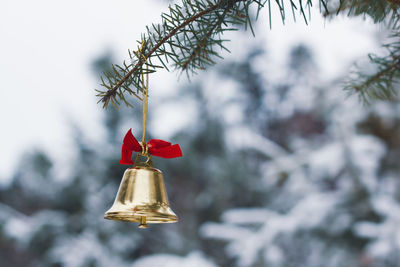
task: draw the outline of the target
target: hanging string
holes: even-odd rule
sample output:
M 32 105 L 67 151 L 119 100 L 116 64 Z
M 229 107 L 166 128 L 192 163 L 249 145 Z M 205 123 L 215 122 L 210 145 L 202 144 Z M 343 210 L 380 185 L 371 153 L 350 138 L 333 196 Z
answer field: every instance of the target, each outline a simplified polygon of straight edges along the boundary
M 149 74 L 148 69 L 147 59 L 143 53 L 143 49 L 145 45 L 145 41 L 143 39 L 139 52 L 140 54 L 143 59 L 146 66 L 146 83 L 145 81 L 144 76 L 144 72 L 142 69 L 142 83 L 143 95 L 142 100 L 143 112 L 142 110 L 143 116 L 143 129 L 141 145 L 142 146 L 142 150 L 141 154 L 145 156 L 148 154 L 148 147 L 145 140 L 146 128 L 147 117 L 148 101 L 148 78 Z
M 142 87 L 143 95 L 142 99 L 143 111 L 143 129 L 142 140 L 140 144 L 132 133 L 131 128 L 127 133 L 124 138 L 122 147 L 121 151 L 121 155 L 120 164 L 135 164 L 132 160 L 132 152 L 134 151 L 139 153 L 139 155 L 147 157 L 147 161 L 144 163 L 151 161 L 150 155 L 152 155 L 164 158 L 171 158 L 182 157 L 182 152 L 180 148 L 179 144 L 172 144 L 169 142 L 159 139 L 152 139 L 147 144 L 145 139 L 146 129 L 147 116 L 148 104 L 148 97 L 149 69 L 146 56 L 144 54 L 145 41 L 143 41 L 137 53 L 135 52 L 138 58 L 142 58 L 143 62 L 146 66 L 146 70 L 142 70 L 141 74 L 142 82 Z M 146 82 L 144 76 L 146 74 Z
M 121 155 L 120 164 L 134 164 L 131 157 L 133 151 L 137 152 L 142 156 L 147 157 L 147 161 L 145 163 L 151 162 L 150 154 L 152 155 L 164 158 L 171 158 L 182 157 L 182 152 L 180 148 L 179 144 L 172 144 L 169 142 L 159 139 L 153 139 L 146 143 L 146 137 L 145 139 L 146 131 L 147 116 L 148 106 L 148 100 L 149 68 L 146 57 L 144 54 L 145 41 L 143 40 L 139 49 L 137 53 L 135 52 L 136 55 L 143 60 L 143 62 L 146 66 L 146 70 L 142 69 L 141 75 L 142 81 L 142 89 L 143 95 L 142 99 L 143 113 L 143 130 L 142 139 L 140 143 L 137 140 L 133 135 L 131 129 L 127 133 L 124 138 L 122 147 L 121 151 Z M 144 79 L 146 74 L 146 80 Z

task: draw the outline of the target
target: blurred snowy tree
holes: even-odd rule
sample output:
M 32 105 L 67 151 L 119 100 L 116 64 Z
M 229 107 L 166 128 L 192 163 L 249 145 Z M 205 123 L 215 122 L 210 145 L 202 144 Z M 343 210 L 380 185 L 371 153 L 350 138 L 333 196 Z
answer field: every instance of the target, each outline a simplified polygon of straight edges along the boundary
M 179 224 L 153 225 L 144 232 L 131 223 L 105 221 L 101 217 L 113 201 L 125 167 L 118 164 L 122 134 L 119 130 L 127 125 L 139 125 L 141 118 L 131 118 L 132 111 L 108 109 L 104 119 L 107 141 L 100 144 L 85 138 L 85 134 L 72 126 L 76 148 L 76 157 L 67 174 L 61 173 L 46 154 L 39 150 L 26 155 L 21 161 L 11 184 L 0 189 L 0 266 L 169 266 L 306 266 L 311 267 L 324 266 L 399 266 L 399 226 L 400 170 L 398 162 L 400 155 L 400 105 L 396 102 L 379 102 L 367 108 L 363 107 L 353 99 L 344 100 L 335 84 L 319 85 L 317 67 L 313 62 L 311 52 L 305 46 L 295 46 L 292 51 L 285 80 L 278 83 L 264 74 L 263 64 L 268 58 L 268 54 L 254 48 L 243 62 L 230 62 L 213 72 L 206 73 L 188 90 L 184 89 L 162 103 L 177 106 L 190 104 L 196 111 L 190 125 L 181 130 L 171 141 L 179 142 L 186 156 L 181 159 L 154 162 L 165 174 L 171 206 L 181 218 Z M 110 63 L 110 56 L 106 56 L 93 65 L 96 73 Z
M 298 47 L 293 50 L 286 81 L 280 84 L 270 85 L 260 105 L 268 108 L 273 115 L 258 124 L 267 126 L 260 132 L 247 123 L 247 117 L 229 130 L 230 143 L 245 151 L 253 151 L 266 159 L 260 166 L 262 183 L 257 186 L 271 197 L 260 207 L 239 207 L 224 212 L 219 223 L 211 222 L 202 225 L 201 232 L 204 237 L 227 242 L 226 253 L 240 266 L 335 266 L 400 266 L 400 230 L 399 226 L 400 175 L 398 159 L 400 150 L 399 111 L 399 102 L 377 103 L 369 107 L 360 106 L 355 99 L 347 99 L 336 90 L 334 83 L 319 88 L 317 76 L 300 74 L 296 69 L 307 73 L 307 68 L 315 68 L 310 60 L 310 53 L 303 47 Z

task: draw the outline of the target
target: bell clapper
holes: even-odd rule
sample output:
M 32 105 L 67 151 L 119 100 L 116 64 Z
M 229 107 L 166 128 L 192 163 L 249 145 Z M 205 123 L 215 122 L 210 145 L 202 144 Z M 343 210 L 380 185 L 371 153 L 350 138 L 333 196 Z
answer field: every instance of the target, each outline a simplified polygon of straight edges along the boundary
M 145 216 L 141 216 L 140 224 L 139 224 L 138 228 L 139 228 L 143 229 L 148 228 L 148 224 L 146 222 L 146 218 Z

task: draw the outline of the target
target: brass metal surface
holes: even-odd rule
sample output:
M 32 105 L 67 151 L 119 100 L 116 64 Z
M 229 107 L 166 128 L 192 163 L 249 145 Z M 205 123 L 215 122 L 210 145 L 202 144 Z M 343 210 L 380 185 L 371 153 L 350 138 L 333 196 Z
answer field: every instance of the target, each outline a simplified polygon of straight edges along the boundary
M 123 177 L 114 203 L 110 209 L 104 214 L 104 219 L 117 220 L 140 223 L 139 228 L 147 228 L 147 223 L 172 223 L 178 220 L 177 216 L 170 207 L 166 191 L 162 172 L 152 166 L 151 158 L 149 156 L 146 162 L 141 162 L 137 156 L 133 167 L 126 170 Z

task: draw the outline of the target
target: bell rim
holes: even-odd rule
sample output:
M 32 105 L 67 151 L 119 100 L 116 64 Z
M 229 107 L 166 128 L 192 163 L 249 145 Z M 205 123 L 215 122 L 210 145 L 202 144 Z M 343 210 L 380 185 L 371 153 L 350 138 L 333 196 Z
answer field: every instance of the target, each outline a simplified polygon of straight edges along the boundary
M 135 212 L 137 213 L 129 212 L 106 212 L 104 215 L 104 219 L 120 221 L 133 222 L 139 222 L 140 224 L 141 218 L 142 217 L 146 217 L 147 224 L 148 223 L 173 223 L 178 222 L 178 217 L 174 214 L 153 214 L 149 216 L 148 213 L 141 213 Z

